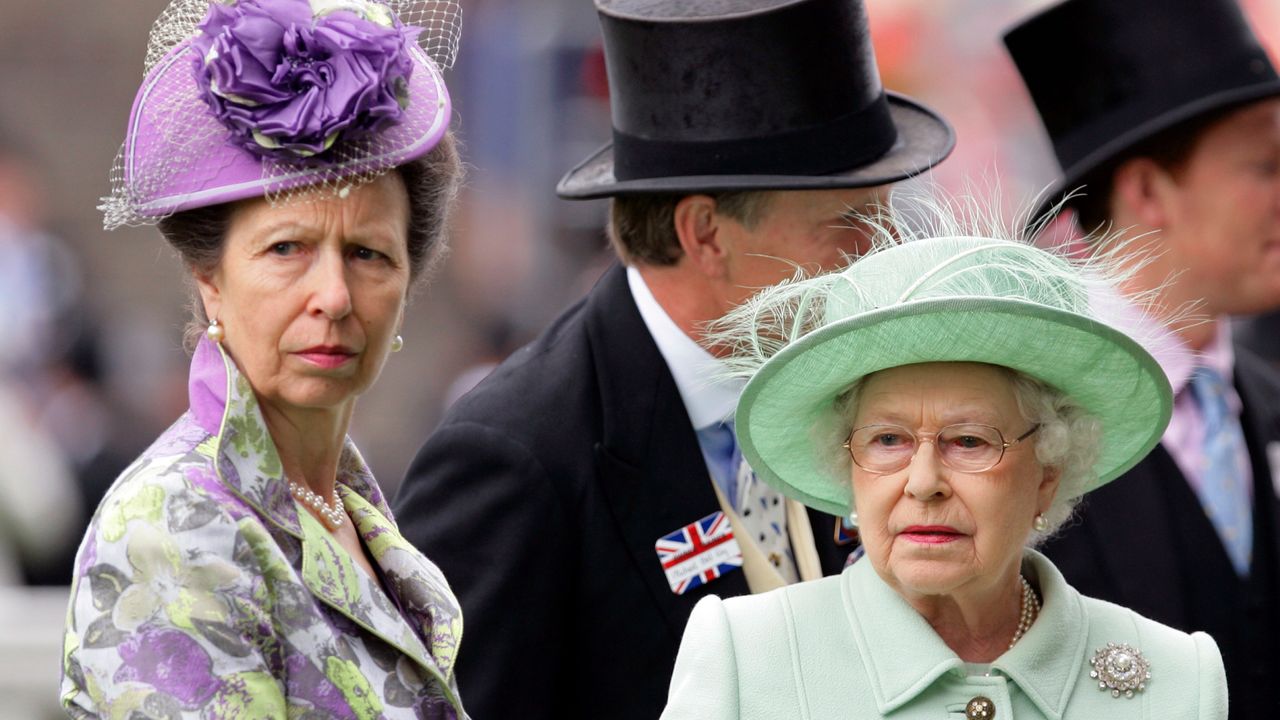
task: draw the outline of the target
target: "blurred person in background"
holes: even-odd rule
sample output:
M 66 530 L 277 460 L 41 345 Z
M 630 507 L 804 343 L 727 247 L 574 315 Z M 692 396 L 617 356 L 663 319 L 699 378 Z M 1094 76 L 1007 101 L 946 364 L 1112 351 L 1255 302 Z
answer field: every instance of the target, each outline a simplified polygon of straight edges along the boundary
M 479 333 L 479 351 L 474 353 L 473 361 L 454 377 L 447 387 L 443 397 L 442 410 L 447 411 L 454 403 L 477 385 L 495 369 L 498 365 L 519 346 L 512 340 L 516 333 L 514 324 L 500 318 L 475 323 L 484 329 Z
M 748 378 L 736 413 L 739 442 L 758 473 L 789 496 L 829 513 L 854 512 L 866 555 L 839 576 L 750 597 L 705 599 L 695 608 L 684 637 L 663 720 L 773 720 L 777 718 L 1014 719 L 1227 718 L 1227 693 L 1222 661 L 1211 637 L 1169 629 L 1122 607 L 1082 596 L 1035 547 L 1068 519 L 1080 497 L 1116 478 L 1151 451 L 1167 424 L 1174 398 L 1159 365 L 1142 345 L 1107 322 L 1116 304 L 1091 306 L 1090 290 L 1123 275 L 1124 267 L 1040 250 L 1022 233 L 1004 232 L 968 199 L 925 204 L 924 218 L 867 220 L 881 229 L 876 250 L 841 272 L 767 288 L 716 325 L 710 340 L 734 349 L 727 363 Z
M 94 517 L 79 553 L 66 628 L 62 702 L 72 717 L 186 717 L 465 718 L 453 670 L 463 626 L 457 603 L 439 569 L 401 537 L 371 473 L 347 433 L 357 399 L 376 379 L 389 355 L 403 346 L 399 333 L 409 294 L 443 244 L 447 213 L 462 173 L 449 125 L 450 105 L 442 74 L 456 51 L 458 6 L 365 0 L 173 0 L 152 29 L 148 60 L 104 209 L 107 227 L 154 222 L 182 259 L 194 282 L 190 408 L 113 485 Z
M 0 365 L 9 373 L 28 373 L 39 367 L 65 339 L 57 322 L 79 296 L 80 281 L 79 272 L 63 243 L 44 228 L 45 214 L 44 191 L 37 160 L 25 149 L 16 135 L 0 125 L 0 250 L 4 259 L 0 264 Z
M 696 601 L 710 592 L 732 597 L 838 572 L 851 551 L 836 519 L 785 501 L 741 463 L 730 421 L 741 383 L 716 381 L 721 364 L 698 343 L 706 325 L 761 288 L 792 276 L 798 266 L 812 272 L 833 269 L 864 250 L 867 239 L 849 215 L 888 201 L 888 185 L 925 171 L 948 154 L 954 142 L 949 124 L 911 99 L 885 92 L 879 79 L 861 0 L 737 0 L 727 3 L 674 3 L 651 0 L 599 0 L 615 140 L 565 176 L 556 190 L 567 199 L 612 197 L 609 234 L 620 259 L 585 297 L 455 404 L 413 462 L 395 503 L 405 536 L 441 564 L 460 596 L 469 625 L 468 648 L 459 661 L 459 683 L 477 718 L 654 718 L 661 712 L 682 630 Z
M 35 161 L 12 133 L 0 126 L 0 509 L 0 583 L 47 582 L 62 584 L 69 582 L 69 558 L 83 524 L 82 497 L 77 485 L 73 458 L 43 420 L 44 401 L 55 363 L 71 333 L 63 332 L 79 298 L 80 277 L 63 243 L 43 229 L 44 215 L 43 190 Z
M 1153 295 L 1166 314 L 1192 307 L 1210 321 L 1177 329 L 1169 352 L 1156 354 L 1177 396 L 1172 419 L 1160 445 L 1130 472 L 1089 497 L 1080 520 L 1045 546 L 1045 552 L 1082 593 L 1120 604 L 1184 631 L 1207 631 L 1222 649 L 1235 717 L 1273 717 L 1280 707 L 1273 679 L 1280 670 L 1280 531 L 1280 374 L 1233 340 L 1229 315 L 1254 313 L 1280 307 L 1280 79 L 1234 0 L 1154 1 L 1067 0 L 1026 20 L 1006 33 L 1005 41 L 1050 136 L 1063 173 L 1052 195 L 1083 188 L 1071 202 L 1082 231 L 1108 227 L 1155 250 L 1146 261 L 1133 263 L 1133 276 L 1123 289 L 1130 296 Z
M 92 513 L 114 481 L 142 448 L 132 437 L 138 421 L 121 403 L 115 402 L 107 389 L 102 354 L 104 350 L 94 329 L 93 314 L 82 297 L 58 323 L 71 334 L 69 345 L 60 343 L 58 352 L 43 363 L 34 382 L 26 386 L 28 396 L 34 398 L 33 426 L 45 431 L 60 450 L 73 474 L 80 501 L 72 505 L 79 510 L 78 524 L 60 539 L 61 558 L 42 571 L 28 570 L 27 583 L 42 585 L 67 585 L 72 581 L 75 552 Z
M 0 585 L 24 584 L 29 577 L 58 577 L 68 537 L 76 533 L 81 524 L 80 500 L 71 466 L 59 447 L 35 422 L 35 414 L 23 396 L 0 377 Z

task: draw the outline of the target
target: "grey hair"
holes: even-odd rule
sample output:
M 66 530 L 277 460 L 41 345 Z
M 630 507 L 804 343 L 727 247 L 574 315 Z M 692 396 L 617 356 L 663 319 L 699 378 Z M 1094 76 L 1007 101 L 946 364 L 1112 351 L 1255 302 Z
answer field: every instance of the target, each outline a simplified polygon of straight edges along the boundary
M 1048 526 L 1042 531 L 1032 530 L 1026 543 L 1033 548 L 1049 538 L 1071 518 L 1082 494 L 1098 478 L 1094 469 L 1101 449 L 1103 425 L 1061 391 L 1015 369 L 1000 367 L 1009 377 L 1020 414 L 1028 424 L 1040 426 L 1033 439 L 1037 461 L 1044 467 L 1053 469 L 1058 473 L 1059 483 L 1049 508 L 1044 514 Z M 835 412 L 828 416 L 835 420 L 826 427 L 820 424 L 814 428 L 815 447 L 825 448 L 824 464 L 834 469 L 845 478 L 851 478 L 852 460 L 843 444 L 850 434 L 868 375 L 859 379 L 833 400 Z

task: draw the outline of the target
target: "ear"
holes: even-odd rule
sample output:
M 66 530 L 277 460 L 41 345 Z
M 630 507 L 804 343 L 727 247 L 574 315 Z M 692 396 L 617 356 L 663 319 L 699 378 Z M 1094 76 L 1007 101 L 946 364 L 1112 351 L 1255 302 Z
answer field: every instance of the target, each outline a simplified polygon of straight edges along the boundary
M 724 219 L 716 214 L 716 201 L 708 195 L 690 195 L 681 199 L 675 207 L 673 220 L 675 233 L 686 258 L 706 276 L 720 279 L 727 274 L 729 254 L 722 223 Z
M 1112 204 L 1120 206 L 1117 216 L 1131 218 L 1150 228 L 1164 228 L 1171 218 L 1170 209 L 1174 206 L 1177 187 L 1169 173 L 1151 158 L 1137 157 L 1123 162 L 1113 173 L 1113 183 Z
M 206 315 L 210 320 L 219 318 L 221 299 L 219 284 L 220 278 L 217 270 L 208 275 L 192 269 L 192 276 L 196 283 Z
M 1037 504 L 1038 512 L 1046 512 L 1051 505 L 1059 486 L 1061 478 L 1061 468 L 1057 466 L 1044 466 L 1042 470 L 1042 480 L 1037 490 Z

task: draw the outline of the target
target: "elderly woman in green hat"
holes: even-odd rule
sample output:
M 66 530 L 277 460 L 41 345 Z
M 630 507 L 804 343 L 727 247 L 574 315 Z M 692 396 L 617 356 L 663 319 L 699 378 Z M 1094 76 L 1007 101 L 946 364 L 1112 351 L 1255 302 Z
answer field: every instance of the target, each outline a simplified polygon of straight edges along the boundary
M 866 557 L 849 565 L 842 575 L 750 597 L 702 600 L 689 619 L 663 719 L 774 718 L 1220 718 L 1227 717 L 1227 689 L 1220 653 L 1210 636 L 1173 630 L 1120 607 L 1079 595 L 1034 545 L 1066 521 L 1080 496 L 1120 475 L 1145 455 L 1159 439 L 1171 413 L 1170 385 L 1144 346 L 1107 323 L 1096 299 L 1115 277 L 1102 262 L 1073 260 L 1021 241 L 972 235 L 945 218 L 925 233 L 882 220 L 883 247 L 839 273 L 796 281 L 765 291 L 724 321 L 716 340 L 733 348 L 734 371 L 750 376 L 736 416 L 743 451 L 760 477 L 786 494 L 825 512 L 849 516 L 859 529 Z M 1142 547 L 1114 547 L 1112 552 L 1144 552 Z

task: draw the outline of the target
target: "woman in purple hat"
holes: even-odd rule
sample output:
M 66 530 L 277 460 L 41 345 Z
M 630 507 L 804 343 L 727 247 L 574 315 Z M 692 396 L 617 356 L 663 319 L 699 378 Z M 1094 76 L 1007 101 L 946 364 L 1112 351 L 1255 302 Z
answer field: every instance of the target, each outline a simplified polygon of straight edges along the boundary
M 107 227 L 156 222 L 195 280 L 190 409 L 120 477 L 101 504 L 81 546 L 66 627 L 62 702 L 72 717 L 465 718 L 453 672 L 462 626 L 458 604 L 438 569 L 401 537 L 370 471 L 346 433 L 357 397 L 375 381 L 389 353 L 399 350 L 406 299 L 443 243 L 445 219 L 462 171 L 448 127 L 450 104 L 440 71 L 453 61 L 459 29 L 456 3 L 391 0 L 173 0 L 152 29 L 145 78 L 136 98 L 104 210 Z

